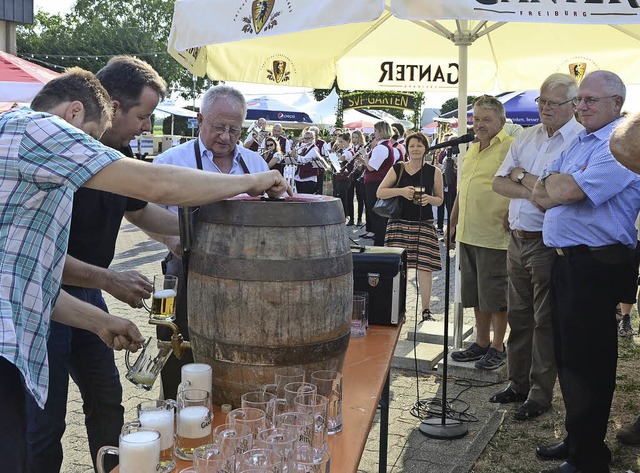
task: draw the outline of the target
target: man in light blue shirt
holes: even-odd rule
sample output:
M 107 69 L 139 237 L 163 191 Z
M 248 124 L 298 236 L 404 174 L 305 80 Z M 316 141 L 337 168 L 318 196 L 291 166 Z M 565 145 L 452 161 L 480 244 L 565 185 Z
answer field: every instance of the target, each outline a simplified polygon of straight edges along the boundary
M 577 84 L 571 75 L 556 73 L 548 77 L 543 83 L 537 100 L 541 123 L 522 132 L 512 144 L 502 165 L 497 172 L 493 182 L 493 191 L 511 199 L 509 207 L 510 242 L 507 251 L 508 297 L 508 318 L 510 333 L 507 345 L 510 386 L 490 397 L 491 402 L 505 403 L 524 402 L 512 413 L 516 420 L 526 420 L 539 416 L 551 406 L 553 391 L 557 374 L 554 356 L 551 299 L 551 270 L 556 258 L 555 250 L 544 245 L 542 238 L 544 212 L 534 198 L 532 192 L 539 177 L 547 166 L 554 162 L 584 128 L 574 118 Z
M 537 455 L 544 458 L 567 458 L 566 462 L 545 472 L 571 472 L 598 473 L 608 472 L 611 454 L 604 442 L 616 379 L 617 351 L 617 324 L 615 316 L 616 305 L 622 298 L 634 273 L 633 252 L 637 241 L 634 223 L 640 207 L 640 177 L 620 165 L 613 157 L 609 149 L 609 136 L 618 123 L 625 96 L 625 86 L 616 74 L 606 71 L 596 71 L 585 77 L 580 85 L 577 100 L 579 118 L 585 129 L 541 177 L 534 190 L 534 197 L 542 199 L 546 209 L 543 227 L 543 237 L 546 245 L 555 248 L 559 257 L 553 267 L 552 277 L 554 344 L 558 375 L 566 409 L 565 425 L 568 435 L 561 443 L 537 448 Z
M 240 135 L 247 108 L 245 99 L 241 92 L 234 88 L 224 85 L 219 85 L 210 88 L 203 96 L 200 112 L 197 117 L 199 128 L 198 138 L 166 151 L 154 158 L 154 164 L 168 164 L 216 173 L 237 175 L 257 173 L 270 170 L 262 156 L 248 148 L 236 145 Z M 179 279 L 175 322 L 187 341 L 189 338 L 188 331 L 186 297 L 186 286 L 180 254 L 180 238 L 153 234 L 153 238 L 166 244 L 171 252 L 166 259 L 167 274 L 176 275 Z M 181 375 L 180 371 L 182 365 L 193 362 L 192 354 L 189 350 L 181 360 L 172 356 L 161 372 L 164 398 L 175 398 Z M 169 340 L 171 333 L 166 328 L 158 327 L 158 336 Z M 168 206 L 169 210 L 177 214 L 177 206 Z M 267 124 L 265 120 L 262 129 Z

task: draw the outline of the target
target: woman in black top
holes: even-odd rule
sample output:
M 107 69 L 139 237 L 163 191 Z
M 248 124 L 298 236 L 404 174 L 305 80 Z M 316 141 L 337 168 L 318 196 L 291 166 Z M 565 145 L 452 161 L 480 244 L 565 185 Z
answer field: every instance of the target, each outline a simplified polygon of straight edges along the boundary
M 390 169 L 377 190 L 377 197 L 385 199 L 397 196 L 401 198 L 401 216 L 388 220 L 386 231 L 385 246 L 405 248 L 407 251 L 408 267 L 417 269 L 418 283 L 421 296 L 423 320 L 434 320 L 430 311 L 430 300 L 432 289 L 432 272 L 442 270 L 439 244 L 436 230 L 433 224 L 433 206 L 437 207 L 443 203 L 443 178 L 440 170 L 428 163 L 425 158 L 430 144 L 422 133 L 415 133 L 406 137 L 405 144 L 409 158 L 407 162 L 398 162 Z

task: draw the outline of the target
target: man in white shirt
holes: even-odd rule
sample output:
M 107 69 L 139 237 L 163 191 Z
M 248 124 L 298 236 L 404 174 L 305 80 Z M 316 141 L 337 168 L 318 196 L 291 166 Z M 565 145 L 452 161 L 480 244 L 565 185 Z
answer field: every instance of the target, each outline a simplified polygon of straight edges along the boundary
M 522 132 L 513 143 L 493 182 L 493 191 L 511 199 L 509 209 L 510 240 L 507 252 L 508 296 L 508 318 L 510 333 L 507 345 L 510 386 L 490 397 L 491 402 L 503 403 L 524 402 L 512 413 L 516 420 L 527 420 L 538 416 L 550 409 L 557 372 L 554 356 L 551 298 L 551 269 L 556 257 L 555 249 L 544 246 L 542 238 L 544 212 L 532 193 L 534 185 L 545 168 L 559 157 L 561 153 L 577 136 L 583 128 L 574 117 L 576 107 L 577 85 L 573 77 L 555 72 L 543 82 L 537 101 L 541 123 Z

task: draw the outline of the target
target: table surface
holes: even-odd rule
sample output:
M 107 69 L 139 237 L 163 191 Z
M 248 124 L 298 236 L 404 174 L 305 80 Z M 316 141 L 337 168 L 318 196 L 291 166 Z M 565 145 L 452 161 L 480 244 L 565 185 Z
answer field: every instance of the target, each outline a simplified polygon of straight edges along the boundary
M 386 381 L 392 359 L 402 326 L 379 326 L 371 325 L 365 337 L 350 339 L 343 366 L 343 404 L 342 408 L 343 422 L 343 429 L 340 433 L 328 436 L 332 470 L 343 473 L 356 472 L 377 410 L 379 400 Z M 224 422 L 224 416 L 215 405 L 213 427 Z M 191 466 L 191 461 L 176 460 L 177 466 L 174 472 L 178 473 Z M 111 473 L 116 473 L 120 470 L 116 467 Z

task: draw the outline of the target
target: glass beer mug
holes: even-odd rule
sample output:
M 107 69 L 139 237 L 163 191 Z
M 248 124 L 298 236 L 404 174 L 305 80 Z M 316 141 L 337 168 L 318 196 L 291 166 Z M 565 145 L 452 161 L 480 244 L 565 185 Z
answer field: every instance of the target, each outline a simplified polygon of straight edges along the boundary
M 144 307 L 150 312 L 150 318 L 165 321 L 175 321 L 175 302 L 177 294 L 178 277 L 170 275 L 155 275 L 153 279 L 153 289 L 151 307 L 143 300 Z
M 107 473 L 104 466 L 104 457 L 108 454 L 119 455 L 119 473 L 157 473 L 160 469 L 161 435 L 158 431 L 154 430 L 140 428 L 136 425 L 129 424 L 124 426 L 122 432 L 119 437 L 119 447 L 107 446 L 101 447 L 98 452 L 96 461 L 98 473 Z

